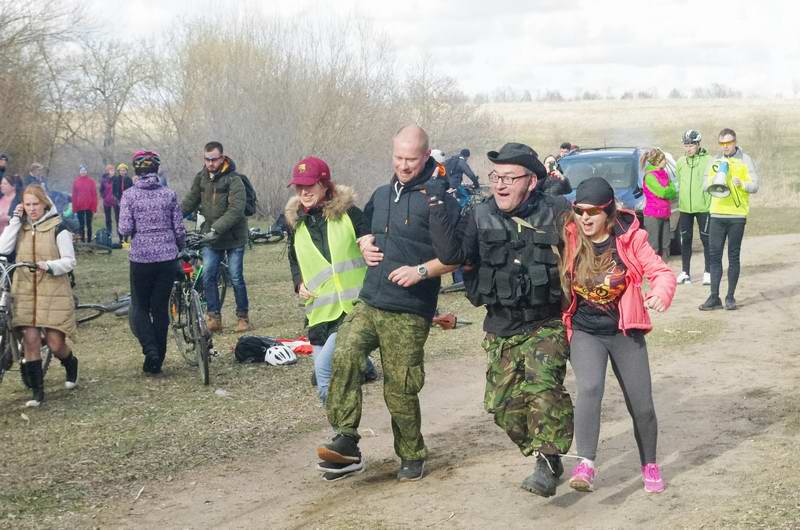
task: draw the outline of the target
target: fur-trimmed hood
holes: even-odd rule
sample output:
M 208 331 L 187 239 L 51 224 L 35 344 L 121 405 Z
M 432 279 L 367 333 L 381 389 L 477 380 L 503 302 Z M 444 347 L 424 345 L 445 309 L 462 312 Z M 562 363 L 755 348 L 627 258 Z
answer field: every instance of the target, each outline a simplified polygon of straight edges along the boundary
M 352 187 L 344 185 L 336 185 L 334 196 L 322 206 L 322 214 L 326 220 L 337 219 L 355 204 L 356 195 Z M 291 197 L 285 207 L 284 213 L 288 224 L 294 230 L 298 220 L 305 216 L 306 214 L 298 196 Z

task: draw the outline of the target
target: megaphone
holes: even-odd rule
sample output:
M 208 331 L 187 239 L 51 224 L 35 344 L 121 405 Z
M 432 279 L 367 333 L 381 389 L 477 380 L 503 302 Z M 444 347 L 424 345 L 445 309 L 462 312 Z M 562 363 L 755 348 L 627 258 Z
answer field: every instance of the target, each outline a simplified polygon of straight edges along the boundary
M 724 198 L 730 195 L 730 189 L 727 183 L 728 165 L 727 161 L 722 160 L 717 162 L 716 167 L 716 173 L 711 183 L 707 189 L 708 193 L 714 197 L 719 198 Z

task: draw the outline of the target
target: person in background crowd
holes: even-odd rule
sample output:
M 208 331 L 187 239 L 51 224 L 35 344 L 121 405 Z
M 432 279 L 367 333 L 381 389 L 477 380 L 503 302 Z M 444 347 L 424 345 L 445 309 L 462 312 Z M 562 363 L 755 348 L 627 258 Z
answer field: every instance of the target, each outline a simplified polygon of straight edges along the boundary
M 222 331 L 221 303 L 219 297 L 218 284 L 219 264 L 226 255 L 235 298 L 237 319 L 236 333 L 241 333 L 250 330 L 249 303 L 243 270 L 245 247 L 248 242 L 248 223 L 245 215 L 246 195 L 245 186 L 233 160 L 224 155 L 222 143 L 211 141 L 204 146 L 204 167 L 195 177 L 189 192 L 182 201 L 182 209 L 185 216 L 199 210 L 204 219 L 201 229 L 206 245 L 203 249 L 205 295 L 207 303 L 207 320 L 209 331 L 216 332 Z
M 558 159 L 562 158 L 577 148 L 577 146 L 573 146 L 572 142 L 561 142 L 559 149 L 559 154 Z
M 563 231 L 565 246 L 560 259 L 562 287 L 570 302 L 562 315 L 570 342 L 570 361 L 576 378 L 575 435 L 578 456 L 582 459 L 574 469 L 569 484 L 578 491 L 593 491 L 597 473 L 595 462 L 600 429 L 601 409 L 608 358 L 621 387 L 628 410 L 632 417 L 645 492 L 657 493 L 666 487 L 656 458 L 658 429 L 651 388 L 651 375 L 644 335 L 653 328 L 647 310 L 663 312 L 670 306 L 676 287 L 675 275 L 648 243 L 648 234 L 641 229 L 634 211 L 617 210 L 613 188 L 602 177 L 593 177 L 580 183 L 577 189 L 573 215 L 569 216 Z M 641 289 L 644 278 L 649 283 L 646 295 Z
M 728 285 L 724 308 L 728 310 L 737 310 L 735 291 L 737 287 L 740 271 L 740 251 L 749 209 L 749 196 L 759 190 L 759 180 L 755 165 L 750 157 L 737 146 L 736 132 L 726 127 L 719 132 L 719 143 L 723 155 L 709 166 L 705 190 L 712 184 L 718 172 L 723 173 L 730 193 L 724 197 L 712 196 L 710 207 L 709 249 L 711 280 L 709 298 L 698 308 L 703 311 L 723 308 L 719 294 L 722 272 L 722 255 L 727 238 L 728 246 Z
M 342 321 L 351 312 L 363 284 L 366 267 L 356 239 L 369 234 L 370 228 L 361 210 L 354 205 L 355 197 L 353 188 L 333 183 L 328 165 L 318 157 L 308 157 L 299 161 L 293 168 L 290 186 L 294 186 L 296 195 L 289 200 L 285 208 L 285 218 L 289 226 L 288 237 L 288 255 L 295 291 L 305 301 L 309 340 L 313 348 L 314 367 L 319 398 L 325 405 L 331 376 L 337 332 Z M 366 380 L 375 380 L 377 376 L 373 362 L 368 358 Z
M 59 359 L 66 372 L 65 388 L 70 390 L 76 387 L 78 382 L 78 360 L 71 350 L 66 338 L 74 339 L 76 328 L 73 294 L 68 274 L 74 269 L 76 263 L 71 233 L 66 229 L 42 186 L 30 185 L 24 190 L 22 202 L 16 208 L 7 228 L 0 236 L 0 254 L 7 255 L 15 253 L 18 261 L 36 263 L 35 271 L 22 267 L 15 270 L 12 285 L 12 325 L 22 336 L 24 359 L 20 369 L 24 384 L 32 390 L 32 399 L 26 402 L 26 407 L 39 407 L 44 400 L 44 380 L 41 354 L 43 334 L 46 343 L 53 355 Z
M 569 180 L 562 172 L 554 155 L 549 155 L 544 158 L 543 164 L 547 171 L 547 178 L 537 184 L 545 194 L 554 195 L 565 195 L 572 192 L 572 187 Z
M 469 202 L 469 195 L 466 190 L 463 183 L 463 177 L 466 175 L 472 182 L 473 188 L 478 189 L 480 188 L 479 180 L 467 162 L 470 156 L 470 149 L 462 149 L 458 155 L 448 158 L 445 162 L 445 171 L 449 184 L 450 188 L 455 190 L 455 196 L 461 209 Z
M 664 152 L 657 148 L 653 148 L 641 155 L 640 163 L 645 172 L 643 183 L 643 189 L 646 200 L 643 211 L 644 219 L 644 226 L 649 236 L 650 244 L 659 256 L 664 257 L 669 252 L 670 238 L 670 228 L 671 200 L 677 196 L 677 192 L 673 183 L 665 169 L 667 161 Z
M 532 473 L 522 481 L 521 488 L 544 497 L 554 496 L 563 468 L 560 455 L 569 451 L 573 435 L 572 402 L 564 386 L 569 350 L 564 326 L 560 317 L 562 295 L 559 280 L 558 261 L 561 227 L 569 203 L 563 198 L 543 194 L 538 182 L 547 178 L 547 173 L 535 150 L 522 143 L 507 143 L 499 150 L 486 153 L 494 168 L 489 175 L 492 198 L 477 205 L 462 222 L 455 237 L 445 231 L 447 224 L 442 207 L 431 207 L 431 216 L 437 237 L 461 240 L 461 248 L 454 254 L 441 257 L 445 264 L 463 263 L 467 299 L 474 305 L 487 308 L 483 328 L 486 333 L 482 345 L 487 354 L 487 362 L 484 407 L 525 456 L 536 455 L 536 464 Z
M 93 216 L 96 211 L 98 202 L 96 182 L 88 175 L 87 168 L 81 164 L 79 174 L 73 183 L 72 190 L 72 204 L 73 212 L 77 215 L 80 228 L 80 237 L 81 241 L 88 242 L 92 241 L 92 226 Z
M 119 225 L 120 207 L 121 198 L 125 190 L 133 187 L 133 181 L 129 174 L 129 170 L 128 165 L 124 163 L 117 164 L 116 173 L 112 180 L 112 193 L 116 204 L 113 206 L 115 218 Z M 120 242 L 128 242 L 129 238 L 130 237 L 119 234 Z
M 4 173 L 0 179 L 0 211 L 0 234 L 7 227 L 12 216 L 17 206 L 21 202 L 21 197 L 17 190 L 13 182 L 13 177 Z
M 115 169 L 113 164 L 108 164 L 100 178 L 99 191 L 103 206 L 105 225 L 106 230 L 110 236 L 113 232 L 112 230 L 114 222 L 118 225 L 118 203 L 116 198 L 113 193 L 113 180 L 115 173 Z M 117 207 L 116 213 L 115 206 Z
M 8 156 L 6 154 L 2 153 L 1 155 L 0 153 L 0 177 L 2 177 L 5 173 L 7 169 L 8 160 Z
M 24 178 L 22 182 L 22 188 L 26 188 L 30 185 L 35 184 L 40 185 L 46 192 L 48 191 L 47 178 L 43 176 L 44 170 L 44 166 L 37 162 L 31 164 L 29 171 L 29 175 Z
M 119 228 L 121 234 L 132 237 L 129 259 L 130 264 L 131 314 L 130 323 L 132 331 L 140 343 L 144 357 L 143 372 L 151 374 L 161 373 L 166 353 L 169 322 L 168 306 L 171 289 L 176 273 L 176 259 L 179 251 L 184 245 L 186 232 L 175 192 L 161 185 L 158 176 L 160 161 L 159 154 L 151 151 L 139 151 L 133 155 L 132 165 L 138 178 L 134 186 L 124 192 L 121 200 Z
M 696 218 L 703 250 L 704 262 L 703 285 L 711 285 L 709 247 L 708 242 L 710 222 L 709 212 L 711 197 L 708 193 L 704 191 L 707 168 L 711 160 L 710 156 L 704 148 L 700 147 L 702 136 L 698 130 L 687 130 L 683 136 L 683 144 L 686 154 L 677 161 L 676 166 L 679 194 L 679 228 L 681 237 L 682 270 L 677 279 L 678 284 L 691 284 L 690 266 L 692 251 L 694 224 Z

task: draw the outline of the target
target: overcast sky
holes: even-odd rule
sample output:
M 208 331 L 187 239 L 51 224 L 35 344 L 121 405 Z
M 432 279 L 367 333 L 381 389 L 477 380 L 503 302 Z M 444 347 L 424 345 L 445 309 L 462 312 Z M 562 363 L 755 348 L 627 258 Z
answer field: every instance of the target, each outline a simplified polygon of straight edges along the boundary
M 566 97 L 583 90 L 620 95 L 624 90 L 657 89 L 664 96 L 674 87 L 684 91 L 716 82 L 751 94 L 788 96 L 800 91 L 800 37 L 798 33 L 798 2 L 769 0 L 688 1 L 684 0 L 457 0 L 401 0 L 387 1 L 339 0 L 326 2 L 303 0 L 218 0 L 214 2 L 179 0 L 91 0 L 89 9 L 96 18 L 114 28 L 124 27 L 128 35 L 166 29 L 173 21 L 194 17 L 214 18 L 216 12 L 241 10 L 244 5 L 271 15 L 290 17 L 299 15 L 340 16 L 355 14 L 370 19 L 377 31 L 386 35 L 395 47 L 398 66 L 408 68 L 419 63 L 427 54 L 444 73 L 457 79 L 466 93 L 491 92 L 502 85 L 531 90 L 559 89 Z

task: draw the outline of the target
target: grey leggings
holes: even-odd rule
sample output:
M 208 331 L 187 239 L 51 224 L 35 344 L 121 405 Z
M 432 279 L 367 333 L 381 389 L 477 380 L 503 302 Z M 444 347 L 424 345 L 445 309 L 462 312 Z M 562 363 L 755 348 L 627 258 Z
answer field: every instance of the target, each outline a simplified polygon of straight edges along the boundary
M 604 390 L 607 361 L 610 356 L 613 371 L 621 387 L 628 410 L 633 419 L 635 437 L 642 465 L 656 462 L 657 424 L 652 395 L 648 355 L 643 334 L 637 332 L 628 336 L 621 333 L 611 336 L 594 335 L 575 329 L 570 346 L 570 361 L 576 376 L 577 394 L 575 409 L 575 434 L 578 456 L 595 461 L 599 437 L 601 405 Z

